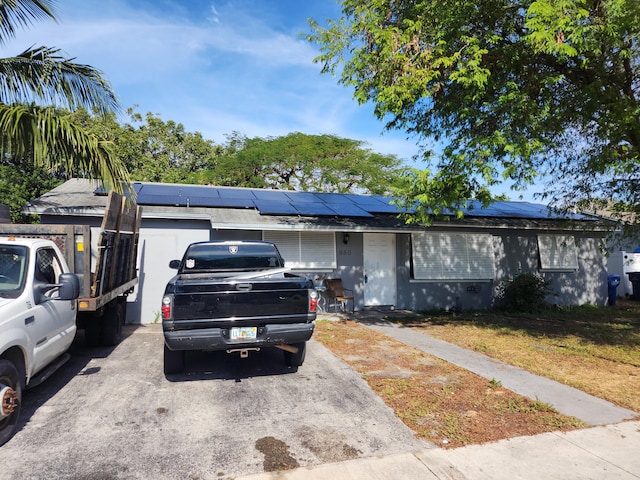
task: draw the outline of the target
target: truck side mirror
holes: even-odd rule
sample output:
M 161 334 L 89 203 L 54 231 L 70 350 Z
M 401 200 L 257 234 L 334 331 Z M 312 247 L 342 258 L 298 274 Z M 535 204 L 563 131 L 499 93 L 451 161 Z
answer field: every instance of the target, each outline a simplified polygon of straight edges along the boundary
M 171 260 L 169 263 L 169 268 L 174 269 L 178 269 L 180 265 L 180 260 Z
M 62 273 L 59 278 L 59 286 L 58 295 L 57 299 L 62 300 L 73 300 L 78 298 L 80 289 L 79 286 L 79 280 L 76 274 L 70 273 Z

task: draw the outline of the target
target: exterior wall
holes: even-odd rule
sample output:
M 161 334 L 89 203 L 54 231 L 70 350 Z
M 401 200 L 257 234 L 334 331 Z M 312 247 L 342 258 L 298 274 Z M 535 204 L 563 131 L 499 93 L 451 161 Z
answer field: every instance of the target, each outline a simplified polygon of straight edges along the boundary
M 162 296 L 167 282 L 176 272 L 168 267 L 170 260 L 181 258 L 189 244 L 193 242 L 209 240 L 211 230 L 209 221 L 168 220 L 143 219 L 141 224 L 138 253 L 138 268 L 139 282 L 134 291 L 128 298 L 127 323 L 144 324 L 161 322 L 160 313 Z
M 253 240 L 262 240 L 262 232 L 255 230 L 237 230 L 219 229 L 215 229 L 211 231 L 211 240 L 214 241 Z
M 398 304 L 396 308 L 414 310 L 448 310 L 452 311 L 490 308 L 493 301 L 495 282 L 473 282 L 461 281 L 439 282 L 417 281 L 411 279 L 411 234 L 397 234 L 397 260 Z
M 542 277 L 551 282 L 550 287 L 554 293 L 547 298 L 548 302 L 559 305 L 581 305 L 586 304 L 605 305 L 607 298 L 607 282 L 606 259 L 601 248 L 604 237 L 595 233 L 591 236 L 574 233 L 576 242 L 578 261 L 578 270 L 574 272 L 542 272 Z M 496 271 L 496 277 L 499 281 L 512 277 L 520 271 L 538 271 L 538 253 L 536 232 L 515 232 L 508 234 L 503 233 L 494 237 L 494 246 L 497 258 Z
M 344 245 L 343 240 L 344 234 L 337 231 L 335 236 L 336 244 L 337 270 L 331 275 L 325 275 L 325 278 L 341 278 L 343 282 L 343 286 L 347 289 L 353 290 L 355 301 L 355 310 L 361 310 L 364 305 L 364 273 L 363 242 L 363 235 L 359 233 L 350 233 L 348 243 Z
M 502 280 L 512 277 L 520 271 L 539 271 L 539 260 L 536 230 L 496 230 L 491 232 L 496 261 L 494 281 L 466 281 L 432 282 L 411 280 L 411 234 L 396 233 L 396 271 L 397 287 L 395 308 L 415 310 L 470 310 L 491 308 L 494 303 L 497 287 Z M 129 299 L 127 323 L 152 323 L 159 320 L 161 299 L 166 283 L 174 275 L 168 264 L 171 259 L 181 258 L 188 244 L 196 241 L 213 240 L 262 240 L 262 231 L 256 230 L 211 229 L 209 221 L 190 220 L 142 219 L 138 256 L 139 284 Z M 547 301 L 560 305 L 605 304 L 607 297 L 607 278 L 606 259 L 599 248 L 602 238 L 595 234 L 574 234 L 578 251 L 578 270 L 574 272 L 544 272 L 543 277 L 552 282 L 551 286 L 556 294 L 549 297 Z M 364 308 L 364 278 L 363 233 L 349 232 L 348 244 L 343 243 L 344 232 L 335 232 L 337 267 L 330 271 L 305 271 L 300 274 L 317 281 L 327 278 L 342 278 L 345 287 L 354 291 L 356 311 Z M 99 226 L 98 220 L 68 217 L 48 221 L 44 216 L 43 223 L 88 223 L 93 226 Z M 479 228 L 477 232 L 488 233 Z
M 467 310 L 491 308 L 494 304 L 498 286 L 501 281 L 511 278 L 520 271 L 539 272 L 539 259 L 537 239 L 537 232 L 533 231 L 494 231 L 495 277 L 493 281 L 474 282 L 470 281 L 426 282 L 411 280 L 411 246 L 409 234 L 398 234 L 398 308 L 417 310 Z M 576 235 L 578 262 L 578 270 L 574 272 L 541 272 L 542 277 L 550 281 L 553 292 L 547 299 L 550 303 L 560 305 L 605 304 L 607 297 L 607 283 L 606 260 L 600 248 L 601 236 Z

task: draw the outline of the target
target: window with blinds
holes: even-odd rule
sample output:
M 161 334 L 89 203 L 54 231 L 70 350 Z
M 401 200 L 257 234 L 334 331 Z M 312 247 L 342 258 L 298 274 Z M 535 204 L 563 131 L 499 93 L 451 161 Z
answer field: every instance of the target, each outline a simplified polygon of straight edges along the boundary
M 556 235 L 538 234 L 538 248 L 540 260 L 540 266 L 541 270 L 558 271 L 574 271 L 578 269 L 578 263 L 577 250 L 574 237 L 571 235 Z
M 315 270 L 330 269 L 335 269 L 337 265 L 336 256 L 335 238 L 333 232 L 313 232 L 303 231 L 299 232 L 285 231 L 263 231 L 263 240 L 275 243 L 285 261 L 285 266 L 294 269 L 311 269 Z
M 412 255 L 413 279 L 420 280 L 491 280 L 495 278 L 495 264 L 493 244 L 493 237 L 489 234 L 433 233 L 413 233 L 412 238 Z

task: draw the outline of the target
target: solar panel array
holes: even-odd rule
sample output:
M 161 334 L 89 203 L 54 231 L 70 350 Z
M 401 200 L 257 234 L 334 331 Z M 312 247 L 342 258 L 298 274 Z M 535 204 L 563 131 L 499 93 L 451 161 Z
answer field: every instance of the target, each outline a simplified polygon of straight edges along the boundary
M 398 207 L 392 203 L 392 199 L 377 195 L 365 195 L 330 193 L 321 193 L 208 186 L 143 183 L 134 183 L 138 204 L 144 205 L 188 207 L 231 208 L 255 208 L 261 215 L 301 216 L 320 217 L 324 216 L 369 218 L 379 214 L 400 214 Z M 591 218 L 578 214 L 571 215 L 553 212 L 546 205 L 520 202 L 496 201 L 486 208 L 477 202 L 469 202 L 469 207 L 465 211 L 466 216 L 475 217 L 541 219 L 587 219 Z

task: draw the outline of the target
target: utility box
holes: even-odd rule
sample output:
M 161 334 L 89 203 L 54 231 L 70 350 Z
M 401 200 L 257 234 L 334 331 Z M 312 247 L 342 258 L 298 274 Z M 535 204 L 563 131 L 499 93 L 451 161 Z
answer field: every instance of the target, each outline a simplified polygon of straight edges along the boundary
M 620 284 L 617 288 L 617 297 L 629 297 L 633 295 L 633 285 L 627 274 L 640 272 L 640 253 L 617 251 L 619 252 L 614 252 L 608 257 L 607 268 L 607 273 L 621 276 L 620 277 Z

